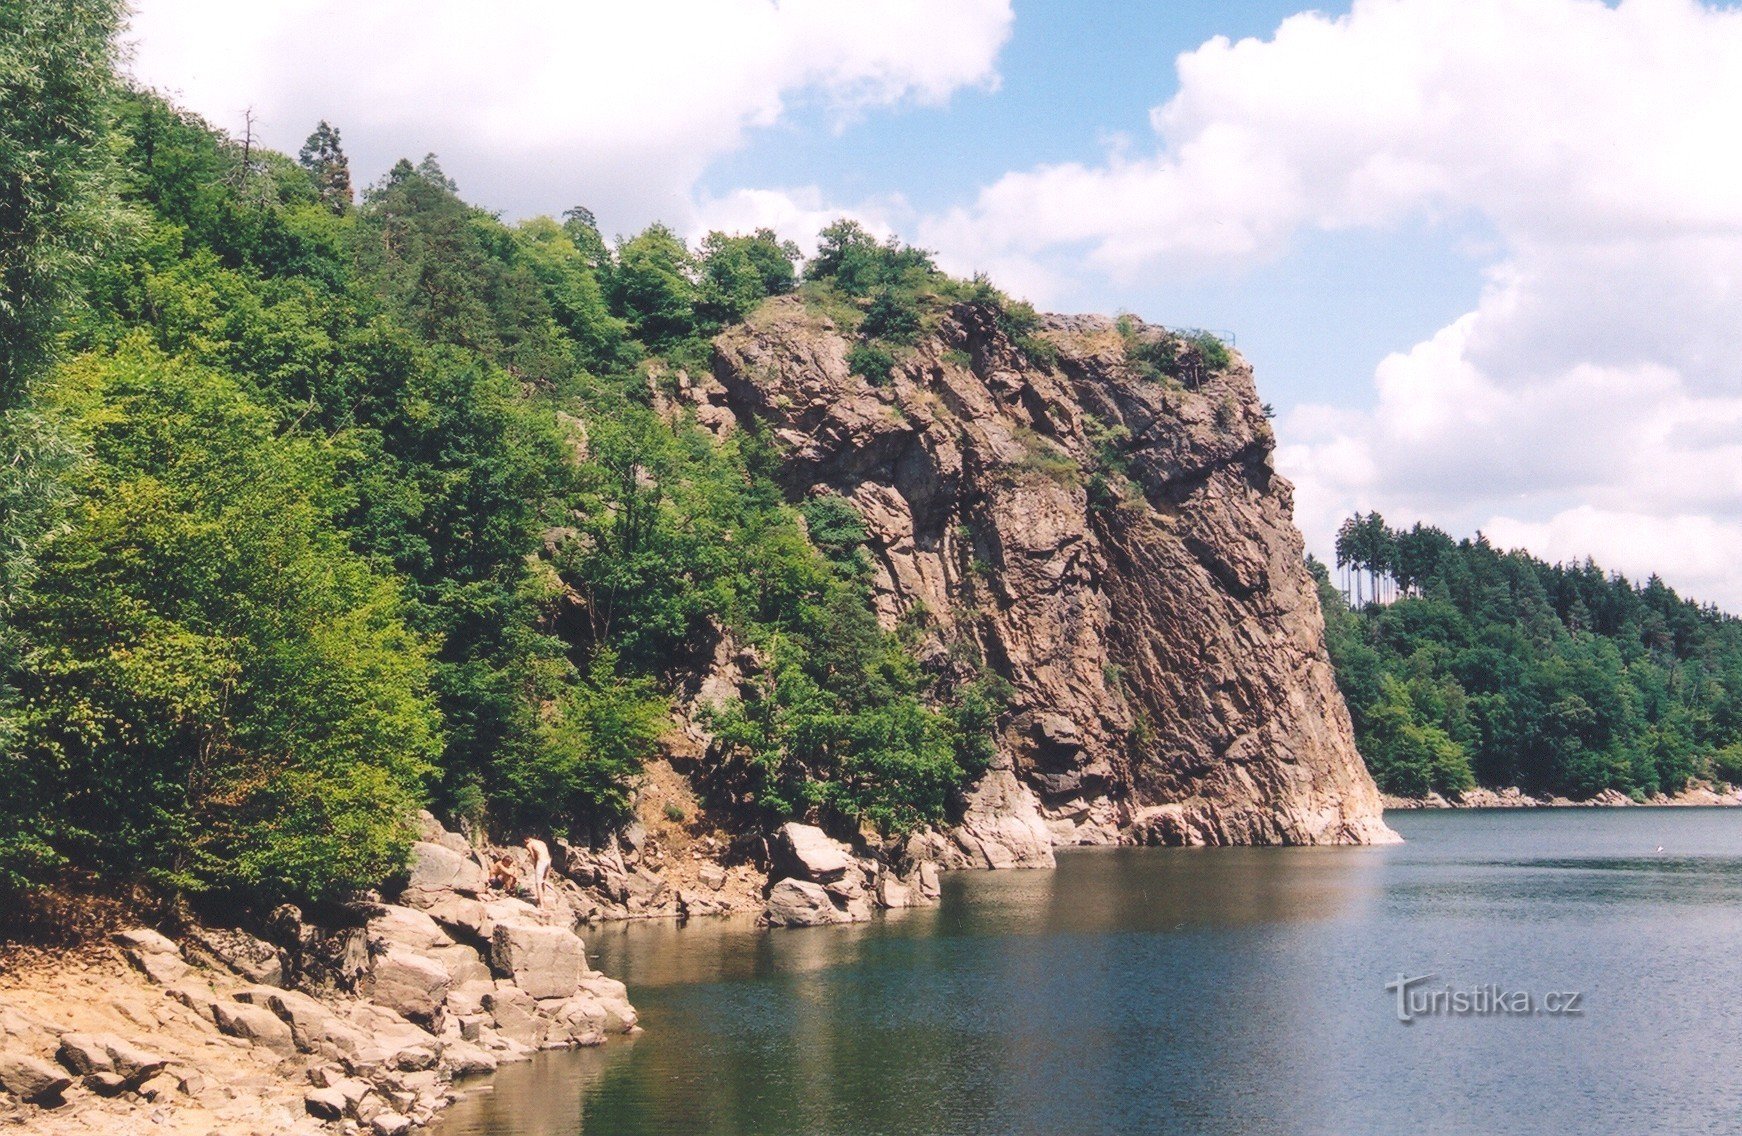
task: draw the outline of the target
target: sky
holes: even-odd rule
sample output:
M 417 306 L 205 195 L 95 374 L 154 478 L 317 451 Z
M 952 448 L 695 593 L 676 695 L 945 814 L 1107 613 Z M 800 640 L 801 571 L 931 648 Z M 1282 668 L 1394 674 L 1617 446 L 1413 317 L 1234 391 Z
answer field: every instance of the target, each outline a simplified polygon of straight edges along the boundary
M 469 200 L 512 219 L 588 205 L 607 233 L 631 233 L 657 218 L 690 235 L 770 225 L 807 246 L 822 225 L 843 214 L 932 250 L 950 271 L 980 271 L 1048 311 L 1131 311 L 1161 324 L 1222 330 L 1255 366 L 1261 395 L 1278 409 L 1278 467 L 1296 483 L 1296 518 L 1313 550 L 1328 560 L 1335 525 L 1352 511 L 1380 510 L 1395 526 L 1421 521 L 1559 561 L 1585 558 L 1638 578 L 1655 571 L 1684 593 L 1742 613 L 1742 9 L 1676 0 L 1364 0 L 1312 9 L 1276 2 L 1048 0 L 329 0 L 134 0 L 133 73 L 233 133 L 250 107 L 263 142 L 293 153 L 320 118 L 339 126 L 359 181 L 378 179 L 397 158 L 434 152 Z

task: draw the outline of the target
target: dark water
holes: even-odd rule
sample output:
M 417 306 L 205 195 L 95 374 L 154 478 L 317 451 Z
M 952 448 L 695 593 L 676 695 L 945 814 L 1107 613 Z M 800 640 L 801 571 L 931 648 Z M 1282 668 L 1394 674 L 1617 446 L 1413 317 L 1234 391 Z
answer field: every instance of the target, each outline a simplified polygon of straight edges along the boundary
M 1404 813 L 1388 817 L 1409 843 L 1381 849 L 1090 850 L 1065 854 L 1055 872 L 950 874 L 940 908 L 892 915 L 862 927 L 770 932 L 727 921 L 596 930 L 589 944 L 601 968 L 628 981 L 648 1032 L 636 1041 L 509 1068 L 451 1112 L 441 1136 L 543 1136 L 672 1134 L 1287 1133 L 1698 1133 L 1742 1130 L 1742 809 L 1628 809 Z M 1433 973 L 1423 990 L 1495 985 L 1512 994 L 1581 993 L 1581 1015 L 1424 1016 L 1404 1025 L 1385 982 Z

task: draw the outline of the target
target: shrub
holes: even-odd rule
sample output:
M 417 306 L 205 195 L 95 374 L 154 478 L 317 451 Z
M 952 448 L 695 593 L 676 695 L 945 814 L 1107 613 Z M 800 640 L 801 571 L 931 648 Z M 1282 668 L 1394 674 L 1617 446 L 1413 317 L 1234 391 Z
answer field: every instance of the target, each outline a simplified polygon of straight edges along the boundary
M 858 342 L 850 348 L 846 357 L 850 372 L 877 386 L 886 385 L 891 379 L 891 372 L 897 364 L 895 356 L 883 346 L 874 342 Z

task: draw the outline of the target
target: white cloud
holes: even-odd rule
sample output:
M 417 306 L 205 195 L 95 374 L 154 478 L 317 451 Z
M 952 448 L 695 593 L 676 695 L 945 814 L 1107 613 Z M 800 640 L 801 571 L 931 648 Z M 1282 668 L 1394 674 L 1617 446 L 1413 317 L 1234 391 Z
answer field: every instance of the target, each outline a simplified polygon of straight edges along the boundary
M 739 189 L 718 197 L 705 197 L 698 201 L 688 234 L 694 242 L 711 230 L 747 232 L 764 226 L 797 243 L 808 258 L 815 254 L 818 234 L 824 227 L 841 218 L 854 219 L 881 240 L 897 235 L 901 223 L 911 218 L 913 209 L 900 197 L 873 199 L 848 205 L 831 202 L 817 187 Z
M 1117 282 L 1159 273 L 1246 270 L 1286 253 L 1298 233 L 1476 219 L 1497 238 L 1486 286 L 1470 312 L 1425 341 L 1378 364 L 1371 411 L 1303 406 L 1282 421 L 1280 465 L 1299 482 L 1299 521 L 1322 553 L 1339 518 L 1358 507 L 1520 542 L 1549 557 L 1593 555 L 1634 572 L 1649 569 L 1737 608 L 1742 601 L 1742 271 L 1742 12 L 1670 0 L 1358 0 L 1347 17 L 1304 14 L 1285 20 L 1269 40 L 1213 40 L 1178 59 L 1179 93 L 1151 113 L 1156 145 L 1147 155 L 1125 148 L 1098 164 L 1049 166 L 1005 174 L 967 206 L 925 222 L 920 235 L 966 263 L 1082 261 Z
M 376 0 L 363 4 L 323 0 L 134 0 L 135 74 L 229 129 L 238 129 L 244 107 L 256 108 L 268 144 L 293 151 L 320 117 L 339 125 L 355 163 L 372 179 L 396 159 L 435 150 L 469 197 L 516 214 L 589 204 L 608 225 L 635 226 L 657 216 L 680 222 L 690 214 L 690 189 L 709 161 L 742 145 L 746 131 L 775 124 L 796 104 L 821 102 L 841 117 L 903 102 L 939 104 L 961 88 L 996 84 L 996 60 L 1013 22 L 1008 0 L 638 0 L 631 4 L 596 0 Z

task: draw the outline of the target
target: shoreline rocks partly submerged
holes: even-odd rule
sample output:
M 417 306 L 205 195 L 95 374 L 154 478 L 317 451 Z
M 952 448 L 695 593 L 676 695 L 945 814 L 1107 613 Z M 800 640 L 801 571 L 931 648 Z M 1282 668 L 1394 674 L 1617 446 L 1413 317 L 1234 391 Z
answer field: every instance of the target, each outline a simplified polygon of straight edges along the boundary
M 1661 793 L 1638 801 L 1611 788 L 1585 801 L 1553 796 L 1535 797 L 1513 786 L 1500 789 L 1476 788 L 1451 799 L 1434 792 L 1422 798 L 1382 795 L 1382 801 L 1385 809 L 1408 810 L 1467 808 L 1550 808 L 1629 807 L 1742 807 L 1742 788 L 1696 781 L 1675 795 Z

